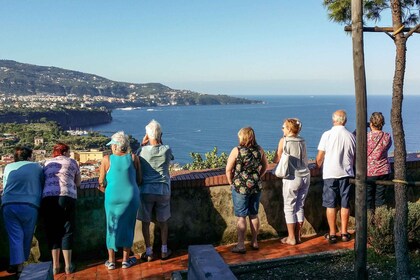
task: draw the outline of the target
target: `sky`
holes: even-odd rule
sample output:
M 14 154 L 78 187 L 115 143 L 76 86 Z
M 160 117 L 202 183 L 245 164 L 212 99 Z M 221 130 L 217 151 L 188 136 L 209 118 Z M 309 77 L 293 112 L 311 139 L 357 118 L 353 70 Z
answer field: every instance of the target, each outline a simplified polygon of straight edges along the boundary
M 344 26 L 330 21 L 321 1 L 268 0 L 264 1 L 236 0 L 120 0 L 116 1 L 106 0 L 1 0 L 0 19 L 0 59 L 9 59 L 24 63 L 57 67 L 94 74 L 116 81 L 135 83 L 159 82 L 176 89 L 188 89 L 203 93 L 236 95 L 327 94 L 341 95 L 354 94 L 351 36 L 344 32 Z M 367 94 L 391 94 L 394 71 L 395 47 L 393 42 L 387 35 L 380 33 L 364 33 L 367 86 Z M 405 94 L 420 95 L 420 80 L 418 68 L 420 64 L 420 34 L 415 34 L 408 40 Z M 370 25 L 391 26 L 388 10 L 381 21 Z

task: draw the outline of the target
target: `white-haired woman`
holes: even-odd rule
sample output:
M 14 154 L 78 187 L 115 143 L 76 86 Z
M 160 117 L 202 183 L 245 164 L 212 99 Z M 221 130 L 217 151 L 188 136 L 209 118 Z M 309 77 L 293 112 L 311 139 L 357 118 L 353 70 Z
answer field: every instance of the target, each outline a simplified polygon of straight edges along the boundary
M 139 193 L 138 186 L 141 182 L 142 178 L 139 158 L 135 155 L 131 153 L 128 136 L 121 131 L 116 133 L 111 137 L 111 141 L 107 145 L 111 145 L 112 155 L 104 157 L 101 163 L 99 181 L 99 186 L 100 190 L 105 192 L 105 207 L 107 226 L 107 232 L 106 241 L 109 258 L 104 265 L 110 270 L 115 269 L 115 253 L 119 248 L 123 247 L 123 253 L 122 268 L 129 268 L 137 262 L 135 257 L 129 258 L 131 248 L 133 244 L 136 215 L 139 205 Z
M 169 169 L 170 161 L 174 159 L 172 152 L 169 146 L 162 144 L 162 132 L 160 124 L 157 121 L 153 120 L 145 127 L 146 133 L 141 143 L 141 147 L 138 152 L 140 156 L 143 179 L 140 191 L 141 206 L 140 206 L 137 218 L 142 221 L 142 231 L 146 246 L 146 251 L 141 255 L 141 259 L 148 261 L 154 260 L 153 251 L 150 240 L 150 233 L 149 229 L 153 208 L 156 212 L 156 219 L 159 224 L 161 232 L 161 259 L 167 259 L 172 254 L 171 250 L 167 248 L 168 230 L 168 226 L 167 222 L 171 215 L 170 208 L 170 196 L 171 194 Z

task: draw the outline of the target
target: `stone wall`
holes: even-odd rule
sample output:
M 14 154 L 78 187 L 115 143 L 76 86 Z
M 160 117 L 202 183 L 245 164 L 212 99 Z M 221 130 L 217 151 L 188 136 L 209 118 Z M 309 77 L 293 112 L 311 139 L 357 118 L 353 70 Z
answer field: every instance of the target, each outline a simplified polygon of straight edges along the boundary
M 233 214 L 233 208 L 230 189 L 222 168 L 217 170 L 185 171 L 172 174 L 172 197 L 171 204 L 172 216 L 169 222 L 169 247 L 176 249 L 182 248 L 186 249 L 189 245 L 210 243 L 215 245 L 233 243 L 237 241 L 236 230 L 236 219 Z M 105 214 L 103 204 L 105 195 L 97 190 L 97 178 L 83 182 L 78 194 L 74 257 L 78 259 L 96 259 L 105 257 L 107 253 L 105 240 L 106 232 Z M 282 187 L 282 181 L 269 173 L 264 176 L 259 216 L 261 221 L 260 239 L 276 238 L 287 234 L 283 210 Z M 325 215 L 325 208 L 321 207 L 322 199 L 322 178 L 312 170 L 311 184 L 305 206 L 305 217 L 304 234 L 321 234 L 327 231 L 328 227 Z M 35 236 L 38 242 L 42 260 L 47 260 L 51 257 L 47 249 L 43 226 L 42 216 L 37 227 Z M 8 257 L 8 242 L 1 214 L 0 221 L 0 263 L 4 263 Z M 408 181 L 419 181 L 420 175 L 420 160 L 416 157 L 408 162 Z M 144 251 L 144 243 L 141 231 L 141 222 L 136 222 L 136 229 L 134 251 L 139 252 Z M 420 187 L 409 187 L 409 201 L 417 201 L 420 196 Z M 152 224 L 151 229 L 155 247 L 159 250 L 160 242 L 159 229 Z M 393 188 L 389 187 L 387 193 L 387 202 L 389 206 L 393 206 Z M 354 218 L 351 216 L 350 227 L 354 227 Z M 351 208 L 354 217 L 354 196 Z M 34 256 L 38 254 L 35 247 Z

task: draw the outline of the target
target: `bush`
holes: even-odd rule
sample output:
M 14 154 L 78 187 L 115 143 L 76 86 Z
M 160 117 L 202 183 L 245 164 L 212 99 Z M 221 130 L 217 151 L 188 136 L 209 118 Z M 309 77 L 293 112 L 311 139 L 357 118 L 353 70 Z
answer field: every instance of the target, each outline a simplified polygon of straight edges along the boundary
M 217 168 L 221 168 L 226 166 L 228 156 L 227 154 L 223 152 L 219 155 L 217 155 L 218 149 L 217 151 L 217 147 L 214 147 L 212 151 L 210 152 L 205 153 L 205 158 L 204 160 L 200 153 L 193 153 L 195 152 L 189 153 L 193 160 L 192 163 L 186 164 L 183 169 L 190 170 L 197 170 L 206 169 Z
M 373 221 L 368 227 L 368 242 L 378 254 L 391 254 L 395 252 L 394 243 L 394 225 L 395 209 L 388 208 L 384 206 L 376 209 Z M 408 219 L 407 223 L 408 237 L 409 248 L 414 249 L 418 248 L 420 244 L 420 201 L 414 203 L 408 202 Z

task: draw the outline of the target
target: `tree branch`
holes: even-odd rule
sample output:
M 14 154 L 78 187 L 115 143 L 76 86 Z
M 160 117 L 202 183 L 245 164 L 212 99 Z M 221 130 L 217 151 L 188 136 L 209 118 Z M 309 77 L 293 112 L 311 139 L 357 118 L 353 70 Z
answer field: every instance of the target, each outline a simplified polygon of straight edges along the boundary
M 419 33 L 420 31 L 420 24 L 418 24 L 418 25 L 411 29 L 405 36 L 407 38 L 408 38 L 415 32 Z
M 363 31 L 366 32 L 394 32 L 394 28 L 392 27 L 379 27 L 375 26 L 377 27 L 363 27 Z M 417 25 L 415 28 L 406 27 L 401 30 L 403 32 L 409 32 L 413 31 L 413 33 L 420 33 L 420 30 Z M 352 30 L 351 26 L 345 26 L 344 30 L 347 31 L 352 31 Z

